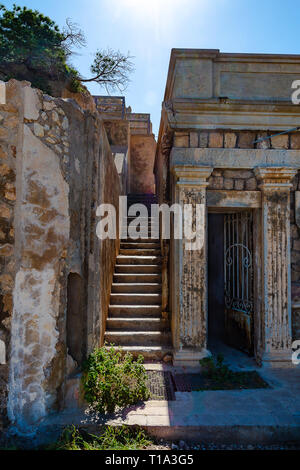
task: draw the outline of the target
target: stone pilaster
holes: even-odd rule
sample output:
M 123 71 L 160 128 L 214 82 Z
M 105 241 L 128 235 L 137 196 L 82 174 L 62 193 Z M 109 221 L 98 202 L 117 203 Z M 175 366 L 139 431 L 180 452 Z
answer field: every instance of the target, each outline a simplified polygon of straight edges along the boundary
M 256 168 L 255 173 L 260 182 L 260 187 L 262 194 L 262 296 L 258 354 L 260 360 L 266 365 L 282 365 L 291 363 L 291 297 L 290 264 L 290 194 L 291 180 L 295 175 L 297 171 L 291 168 Z
M 206 194 L 207 180 L 211 173 L 213 168 L 199 167 L 175 166 L 173 171 L 175 178 L 175 202 L 181 205 L 183 209 L 186 204 L 191 205 L 193 210 L 190 219 L 193 231 L 196 230 L 196 212 L 198 216 L 197 239 L 196 249 L 190 249 L 190 244 L 186 239 L 174 240 L 174 263 L 175 271 L 173 279 L 173 325 L 174 365 L 199 365 L 199 360 L 209 354 L 206 348 L 207 338 L 207 246 L 206 235 L 207 231 Z M 184 230 L 184 219 L 182 222 Z

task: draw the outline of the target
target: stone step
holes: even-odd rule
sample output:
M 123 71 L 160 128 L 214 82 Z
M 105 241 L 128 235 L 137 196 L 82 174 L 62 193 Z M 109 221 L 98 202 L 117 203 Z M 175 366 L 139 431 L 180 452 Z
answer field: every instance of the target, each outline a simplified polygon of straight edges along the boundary
M 151 249 L 139 248 L 120 248 L 120 255 L 139 256 L 157 256 L 161 254 L 161 250 L 160 249 L 156 249 L 150 248 Z
M 133 242 L 125 242 L 121 241 L 120 246 L 121 249 L 151 249 L 160 250 L 160 245 L 158 241 L 156 242 L 154 241 L 144 242 L 141 240 L 137 240 Z
M 118 317 L 133 318 L 142 318 L 140 317 L 147 318 L 161 318 L 161 305 L 109 305 L 109 317 L 120 318 Z
M 128 352 L 133 355 L 134 359 L 141 355 L 144 357 L 145 362 L 152 361 L 150 362 L 157 361 L 161 361 L 165 355 L 172 355 L 173 349 L 171 345 L 164 345 L 160 346 L 122 346 L 119 348 L 124 354 Z
M 113 281 L 115 283 L 161 283 L 161 274 L 153 274 L 149 273 L 141 274 L 136 274 L 121 273 L 117 274 L 114 274 Z
M 127 238 L 122 238 L 120 242 L 123 243 L 137 243 L 150 244 L 154 243 L 159 245 L 159 238 L 150 238 L 152 237 L 146 238 L 140 238 L 134 239 L 129 237 Z
M 113 283 L 112 285 L 111 292 L 114 293 L 160 293 L 162 289 L 161 283 Z
M 110 298 L 110 305 L 129 305 L 133 304 L 138 305 L 161 305 L 161 294 L 157 293 L 146 294 L 141 293 L 137 294 L 133 293 L 111 293 Z
M 148 256 L 144 255 L 140 256 L 119 255 L 117 257 L 117 264 L 136 265 L 160 265 L 161 263 L 161 257 L 157 256 Z
M 164 320 L 160 318 L 135 318 L 113 317 L 108 317 L 106 324 L 107 332 L 116 330 L 121 331 L 168 331 L 170 326 L 168 320 Z
M 105 336 L 105 342 L 109 344 L 113 344 L 119 346 L 160 346 L 167 345 L 171 344 L 171 336 L 170 332 L 154 331 L 106 331 Z
M 140 265 L 134 264 L 122 264 L 118 265 L 115 265 L 115 273 L 137 274 L 146 273 L 154 274 L 155 273 L 161 273 L 161 265 L 159 264 Z

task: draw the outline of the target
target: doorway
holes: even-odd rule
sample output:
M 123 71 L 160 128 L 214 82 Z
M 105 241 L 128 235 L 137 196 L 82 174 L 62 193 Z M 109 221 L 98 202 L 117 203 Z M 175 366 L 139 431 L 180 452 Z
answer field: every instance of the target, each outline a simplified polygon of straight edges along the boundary
M 223 343 L 252 355 L 253 351 L 253 324 L 254 310 L 253 287 L 254 283 L 253 276 L 253 214 L 250 210 L 229 213 L 208 213 L 208 347 L 214 349 L 215 343 Z

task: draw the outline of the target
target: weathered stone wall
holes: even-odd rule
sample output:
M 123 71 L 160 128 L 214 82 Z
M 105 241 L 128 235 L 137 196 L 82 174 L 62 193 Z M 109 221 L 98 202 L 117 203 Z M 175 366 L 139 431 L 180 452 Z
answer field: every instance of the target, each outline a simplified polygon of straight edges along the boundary
M 154 193 L 155 191 L 154 176 L 153 171 L 156 147 L 154 135 L 147 136 L 145 135 L 131 135 L 130 142 L 130 193 Z
M 18 142 L 18 127 L 19 121 L 18 98 L 15 92 L 15 85 L 10 81 L 6 86 L 7 103 L 0 105 L 0 351 L 0 428 L 6 421 L 6 403 L 7 397 L 8 363 L 10 340 L 12 311 L 13 305 L 12 299 L 15 271 L 14 246 L 14 213 L 16 194 L 16 154 Z
M 98 114 L 83 110 L 72 100 L 55 99 L 33 89 L 25 82 L 10 81 L 6 85 L 7 105 L 0 107 L 0 115 L 4 114 L 5 119 L 0 125 L 2 160 L 8 161 L 1 167 L 1 201 L 4 238 L 1 242 L 1 251 L 6 253 L 5 261 L 1 266 L 1 280 L 4 286 L 1 291 L 1 330 L 8 348 L 9 380 L 8 413 L 11 422 L 24 431 L 29 431 L 36 421 L 63 404 L 65 381 L 67 375 L 84 357 L 95 346 L 101 343 L 115 259 L 118 249 L 118 240 L 100 242 L 96 235 L 96 208 L 102 202 L 117 204 L 120 191 L 119 179 L 101 118 Z M 72 315 L 73 305 L 67 299 L 72 297 L 72 289 L 79 306 L 76 311 L 81 317 L 81 329 L 75 328 L 67 315 Z M 71 274 L 77 274 L 81 288 L 74 291 Z M 14 204 L 14 172 L 16 176 L 16 200 Z M 76 359 L 73 354 L 72 347 L 77 352 Z M 12 117 L 7 112 L 16 113 Z M 13 132 L 13 124 L 18 130 Z M 8 331 L 11 322 L 11 335 Z
M 190 132 L 186 131 L 180 132 L 179 131 L 175 132 L 173 145 L 174 147 L 209 148 L 234 148 L 249 149 L 253 148 L 268 149 L 291 149 L 295 150 L 300 149 L 300 132 L 289 133 L 278 136 L 275 136 L 257 143 L 253 143 L 257 140 L 278 133 L 281 131 L 272 132 L 252 131 L 248 130 L 238 131 L 216 130 L 200 130 Z

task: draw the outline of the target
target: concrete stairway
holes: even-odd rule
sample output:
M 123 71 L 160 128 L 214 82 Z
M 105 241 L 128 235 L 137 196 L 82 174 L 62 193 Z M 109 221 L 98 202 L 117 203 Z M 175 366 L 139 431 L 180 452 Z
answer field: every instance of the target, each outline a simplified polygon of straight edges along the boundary
M 146 360 L 161 360 L 165 354 L 172 354 L 171 339 L 169 321 L 161 318 L 161 256 L 159 240 L 151 239 L 151 221 L 149 217 L 148 226 L 148 238 L 128 239 L 121 240 L 120 253 L 117 258 L 111 293 L 109 310 L 106 327 L 105 341 L 131 353 L 135 356 L 142 354 Z M 128 207 L 135 203 L 142 203 L 146 205 L 150 214 L 151 205 L 157 202 L 153 195 L 128 195 Z M 130 217 L 124 222 L 128 225 Z

